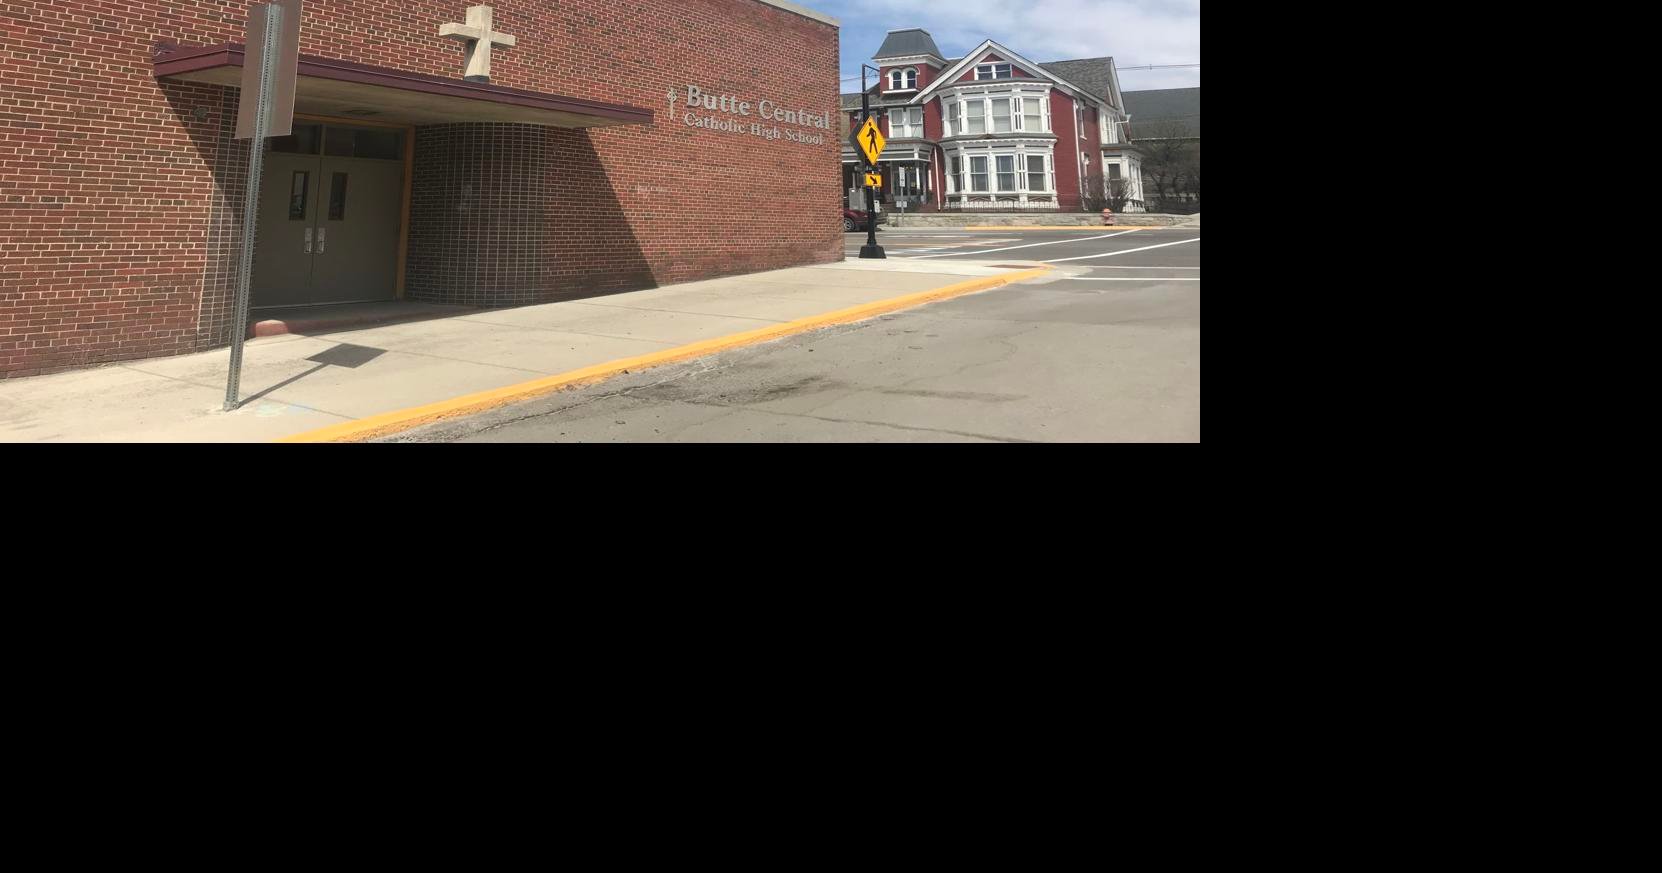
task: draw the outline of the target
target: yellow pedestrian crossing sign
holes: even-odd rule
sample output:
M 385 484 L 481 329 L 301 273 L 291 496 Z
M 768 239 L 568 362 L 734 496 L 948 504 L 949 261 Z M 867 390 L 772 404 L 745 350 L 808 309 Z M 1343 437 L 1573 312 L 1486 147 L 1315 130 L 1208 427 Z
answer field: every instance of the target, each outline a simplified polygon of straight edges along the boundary
M 865 176 L 865 186 L 872 188 L 882 188 L 881 174 L 868 173 L 863 175 Z
M 865 123 L 855 135 L 855 142 L 856 146 L 864 156 L 868 165 L 873 166 L 877 164 L 886 144 L 886 138 L 882 133 L 875 118 L 868 118 Z

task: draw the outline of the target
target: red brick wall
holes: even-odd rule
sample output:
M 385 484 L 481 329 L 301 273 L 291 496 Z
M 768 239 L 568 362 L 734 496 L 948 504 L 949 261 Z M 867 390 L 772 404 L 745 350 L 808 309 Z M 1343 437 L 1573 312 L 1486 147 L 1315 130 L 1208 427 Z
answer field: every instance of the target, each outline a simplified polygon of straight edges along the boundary
M 929 87 L 940 74 L 941 70 L 934 67 L 927 63 L 921 63 L 917 65 L 918 69 L 918 88 L 920 91 Z
M 228 307 L 238 244 L 246 145 L 228 139 L 235 122 L 236 89 L 154 80 L 150 63 L 156 44 L 243 42 L 248 0 L 121 4 L 100 0 L 0 0 L 0 323 L 0 378 L 215 347 L 229 341 Z M 666 92 L 688 86 L 822 112 L 837 110 L 837 29 L 753 0 L 519 0 L 496 8 L 496 29 L 519 36 L 519 46 L 492 54 L 495 84 L 655 109 L 654 124 L 558 134 L 587 164 L 562 163 L 555 171 L 584 178 L 550 213 L 572 216 L 592 207 L 610 211 L 627 234 L 634 286 L 841 259 L 839 141 L 833 129 L 818 146 L 687 128 L 667 112 Z M 462 20 L 467 4 L 449 0 L 306 0 L 301 49 L 310 54 L 460 79 L 465 46 L 438 36 L 439 24 Z M 571 228 L 554 220 L 547 238 L 558 277 L 543 297 L 573 293 L 587 282 L 614 277 L 608 243 L 561 248 L 558 236 Z M 753 221 L 747 206 L 767 212 L 767 222 Z
M 1055 173 L 1059 205 L 1062 211 L 1078 211 L 1082 205 L 1079 190 L 1079 155 L 1085 148 L 1085 142 L 1079 139 L 1075 123 L 1073 98 L 1059 90 L 1053 89 L 1050 96 L 1051 102 L 1052 128 L 1057 138 L 1054 154 Z
M 916 91 L 925 90 L 940 75 L 941 70 L 924 61 L 919 63 L 898 64 L 881 67 L 880 85 L 881 93 L 889 93 L 890 71 L 898 69 L 915 69 L 917 73 Z
M 1077 150 L 1091 156 L 1086 181 L 1088 195 L 1102 196 L 1103 153 L 1102 148 L 1100 118 L 1101 108 L 1089 103 L 1082 103 L 1082 110 L 1086 138 L 1083 142 L 1076 138 Z

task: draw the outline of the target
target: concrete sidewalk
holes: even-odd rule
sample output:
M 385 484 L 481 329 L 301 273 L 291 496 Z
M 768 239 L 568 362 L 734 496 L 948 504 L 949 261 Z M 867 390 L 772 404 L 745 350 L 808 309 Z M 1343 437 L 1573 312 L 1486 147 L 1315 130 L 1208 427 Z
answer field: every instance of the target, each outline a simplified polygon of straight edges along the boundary
M 697 282 L 646 291 L 310 336 L 292 334 L 252 340 L 246 345 L 240 410 L 222 411 L 230 349 L 181 357 L 153 359 L 62 374 L 0 381 L 0 442 L 262 442 L 583 369 L 986 277 L 1008 275 L 1019 271 L 977 263 L 893 260 L 854 261 Z

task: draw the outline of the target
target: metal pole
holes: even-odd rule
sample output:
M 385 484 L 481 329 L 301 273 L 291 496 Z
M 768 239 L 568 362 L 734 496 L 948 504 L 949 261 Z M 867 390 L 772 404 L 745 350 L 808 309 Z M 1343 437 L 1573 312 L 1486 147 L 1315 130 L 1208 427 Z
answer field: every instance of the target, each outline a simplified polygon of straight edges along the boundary
M 247 332 L 251 293 L 251 277 L 255 248 L 264 154 L 270 125 L 271 106 L 282 27 L 283 8 L 275 4 L 268 4 L 263 7 L 266 18 L 263 59 L 254 134 L 251 144 L 242 229 L 242 240 L 232 324 L 232 349 L 224 411 L 231 412 L 238 408 L 245 337 Z
M 876 242 L 876 219 L 874 189 L 869 185 L 864 185 L 866 193 L 866 202 L 868 218 L 868 239 L 860 254 L 860 259 L 886 259 L 886 253 Z M 869 89 L 867 84 L 866 73 L 870 66 L 862 65 L 862 125 L 872 117 L 869 102 Z M 879 172 L 876 163 L 872 163 L 866 166 L 867 173 Z

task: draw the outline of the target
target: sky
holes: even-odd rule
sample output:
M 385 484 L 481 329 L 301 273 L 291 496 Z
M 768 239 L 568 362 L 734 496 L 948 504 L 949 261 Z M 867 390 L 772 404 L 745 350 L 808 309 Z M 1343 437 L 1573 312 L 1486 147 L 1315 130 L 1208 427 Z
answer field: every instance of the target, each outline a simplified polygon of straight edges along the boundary
M 1112 56 L 1120 68 L 1121 89 L 1127 91 L 1200 86 L 1200 69 L 1138 71 L 1123 69 L 1135 65 L 1200 64 L 1200 0 L 796 0 L 802 4 L 842 20 L 842 93 L 858 93 L 861 63 L 869 63 L 888 31 L 916 27 L 929 31 L 947 58 L 961 56 L 989 38 L 1036 62 Z

